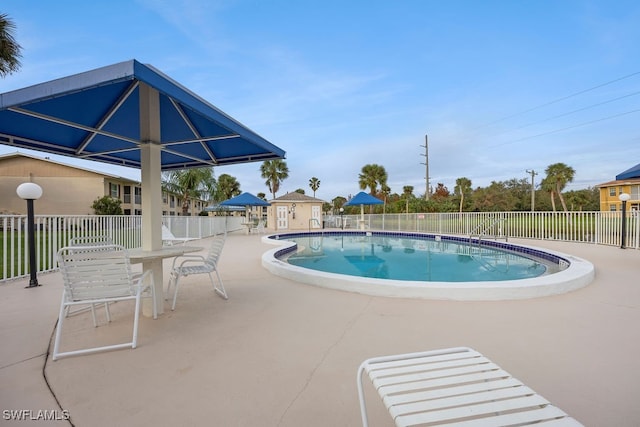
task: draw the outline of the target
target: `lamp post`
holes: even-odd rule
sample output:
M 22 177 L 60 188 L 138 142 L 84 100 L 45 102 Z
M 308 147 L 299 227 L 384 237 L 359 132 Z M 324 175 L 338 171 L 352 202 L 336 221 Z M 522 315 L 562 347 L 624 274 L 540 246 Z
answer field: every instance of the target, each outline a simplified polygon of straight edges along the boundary
M 622 213 L 621 217 L 622 221 L 621 228 L 621 248 L 624 249 L 626 245 L 626 206 L 627 202 L 630 198 L 630 195 L 626 193 L 620 193 L 619 198 L 622 204 Z
M 42 189 L 39 185 L 29 182 L 18 185 L 16 192 L 19 197 L 27 201 L 27 211 L 28 233 L 30 281 L 27 288 L 31 288 L 39 286 L 37 279 L 36 254 L 35 239 L 35 226 L 33 202 L 42 196 Z
M 339 210 L 340 217 L 341 221 L 340 220 L 341 225 L 341 229 L 344 230 L 344 221 L 343 217 L 344 213 L 344 209 L 342 206 Z

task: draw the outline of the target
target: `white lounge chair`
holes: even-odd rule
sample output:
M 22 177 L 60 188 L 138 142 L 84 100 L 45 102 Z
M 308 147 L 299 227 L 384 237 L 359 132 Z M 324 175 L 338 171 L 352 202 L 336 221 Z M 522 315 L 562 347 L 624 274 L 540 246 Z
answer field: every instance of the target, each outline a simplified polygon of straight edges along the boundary
M 177 297 L 180 279 L 182 277 L 195 274 L 208 274 L 215 292 L 219 294 L 224 300 L 228 299 L 224 286 L 219 274 L 217 265 L 226 239 L 226 235 L 218 235 L 213 239 L 207 256 L 187 254 L 174 258 L 170 275 L 167 287 L 166 295 L 170 295 L 172 284 L 175 288 L 171 310 L 175 310 L 176 301 Z M 211 273 L 215 272 L 218 280 L 219 286 L 217 286 Z
M 92 353 L 102 351 L 124 348 L 135 348 L 137 344 L 138 327 L 141 298 L 145 296 L 151 296 L 153 300 L 153 317 L 157 319 L 157 309 L 154 296 L 153 277 L 149 271 L 139 274 L 132 273 L 128 252 L 124 247 L 117 245 L 103 245 L 101 250 L 96 250 L 96 246 L 84 246 L 66 247 L 59 250 L 57 254 L 57 258 L 64 284 L 62 299 L 53 352 L 53 360 L 68 356 Z M 60 352 L 60 345 L 66 311 L 68 307 L 79 305 L 107 304 L 114 301 L 131 300 L 135 301 L 133 333 L 131 342 L 70 351 Z M 110 322 L 110 316 L 107 309 L 107 317 Z M 94 327 L 97 321 L 94 314 Z
M 403 354 L 367 359 L 359 366 L 357 378 L 363 427 L 368 425 L 362 380 L 363 374 L 367 373 L 397 426 L 434 425 L 495 426 L 519 425 L 570 426 L 583 426 L 572 418 L 475 350 L 462 347 L 416 353 Z
M 175 237 L 168 227 L 163 224 L 162 227 L 162 236 L 163 244 L 168 245 L 173 245 L 177 243 L 181 243 L 184 245 L 187 241 L 197 240 L 196 238 L 184 237 Z

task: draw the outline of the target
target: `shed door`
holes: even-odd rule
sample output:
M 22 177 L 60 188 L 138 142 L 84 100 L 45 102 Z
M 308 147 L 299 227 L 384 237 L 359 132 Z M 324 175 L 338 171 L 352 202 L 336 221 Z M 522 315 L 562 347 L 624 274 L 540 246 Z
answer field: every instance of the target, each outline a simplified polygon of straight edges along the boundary
M 277 206 L 277 229 L 288 229 L 288 215 L 287 206 Z
M 312 213 L 311 211 L 312 217 L 311 215 L 312 221 L 311 220 L 312 225 L 312 228 L 321 228 L 322 223 L 321 214 L 321 206 L 312 206 Z

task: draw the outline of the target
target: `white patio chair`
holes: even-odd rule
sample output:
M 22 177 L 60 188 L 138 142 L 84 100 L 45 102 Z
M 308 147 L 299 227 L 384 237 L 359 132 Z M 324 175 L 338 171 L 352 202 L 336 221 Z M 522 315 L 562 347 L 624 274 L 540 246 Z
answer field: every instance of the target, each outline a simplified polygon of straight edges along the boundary
M 149 270 L 139 274 L 132 273 L 128 252 L 122 245 L 103 245 L 100 250 L 96 250 L 96 246 L 86 246 L 66 247 L 59 250 L 57 254 L 57 259 L 63 278 L 64 286 L 52 359 L 56 360 L 63 357 L 124 348 L 135 348 L 137 344 L 138 326 L 141 300 L 142 296 L 151 296 L 153 301 L 153 317 L 157 319 L 157 309 L 154 296 L 153 277 Z M 131 342 L 64 352 L 60 352 L 60 344 L 67 307 L 107 303 L 124 300 L 135 300 L 133 333 Z M 94 315 L 94 327 L 97 325 Z M 107 315 L 109 322 L 111 315 Z
M 168 227 L 163 224 L 162 227 L 162 236 L 163 244 L 168 245 L 173 245 L 177 242 L 185 245 L 187 241 L 197 240 L 196 238 L 184 237 L 175 237 Z
M 113 245 L 114 243 L 112 239 L 108 236 L 104 235 L 94 235 L 92 236 L 77 236 L 70 239 L 69 244 L 71 246 L 98 246 Z
M 264 220 L 259 220 L 256 226 L 251 228 L 251 232 L 254 233 L 264 234 L 265 232 L 265 224 Z
M 187 254 L 174 258 L 170 275 L 167 287 L 166 296 L 170 295 L 172 284 L 175 288 L 171 310 L 175 310 L 176 301 L 177 297 L 180 279 L 182 277 L 195 274 L 208 274 L 215 292 L 224 299 L 228 299 L 223 283 L 219 274 L 217 265 L 226 239 L 225 234 L 214 237 L 209 250 L 207 256 Z M 211 273 L 215 272 L 218 280 L 219 286 L 217 286 Z
M 104 250 L 105 246 L 113 245 L 113 241 L 109 236 L 103 235 L 95 235 L 91 236 L 77 236 L 70 239 L 69 246 L 77 247 L 82 246 L 90 247 L 90 250 Z M 95 308 L 95 304 L 91 304 L 87 307 L 83 307 L 72 311 L 71 306 L 67 306 L 66 311 L 66 317 L 84 312 L 91 309 L 94 325 L 97 326 L 97 322 Z M 110 321 L 109 303 L 104 304 L 107 320 Z

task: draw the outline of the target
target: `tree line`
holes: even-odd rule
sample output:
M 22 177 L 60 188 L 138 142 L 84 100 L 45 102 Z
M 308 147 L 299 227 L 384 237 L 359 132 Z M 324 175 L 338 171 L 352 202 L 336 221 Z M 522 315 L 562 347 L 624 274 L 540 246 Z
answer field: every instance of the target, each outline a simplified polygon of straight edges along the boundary
M 463 177 L 457 179 L 452 193 L 442 182 L 431 189 L 429 194 L 415 195 L 413 186 L 404 186 L 401 193 L 393 192 L 387 185 L 387 174 L 383 166 L 375 164 L 364 165 L 359 176 L 360 189 L 368 189 L 370 194 L 385 202 L 383 206 L 377 205 L 373 209 L 376 213 L 443 212 L 464 212 L 529 211 L 557 211 L 556 198 L 564 211 L 599 211 L 599 189 L 593 188 L 563 192 L 567 185 L 573 181 L 576 172 L 573 168 L 563 163 L 554 163 L 545 169 L 545 176 L 533 190 L 533 201 L 531 183 L 525 178 L 514 178 L 503 181 L 492 181 L 489 186 L 473 188 L 471 179 Z M 338 197 L 332 200 L 332 209 L 337 209 L 347 200 L 342 197 Z

